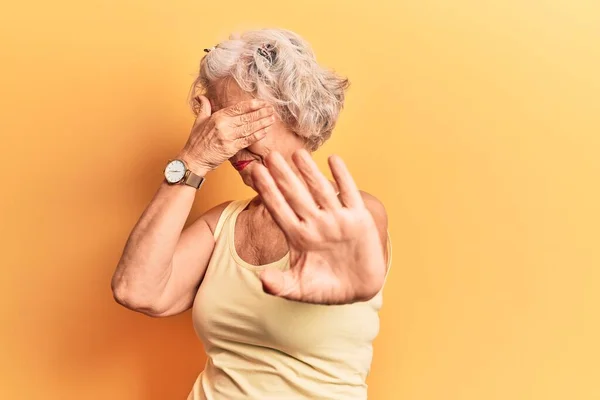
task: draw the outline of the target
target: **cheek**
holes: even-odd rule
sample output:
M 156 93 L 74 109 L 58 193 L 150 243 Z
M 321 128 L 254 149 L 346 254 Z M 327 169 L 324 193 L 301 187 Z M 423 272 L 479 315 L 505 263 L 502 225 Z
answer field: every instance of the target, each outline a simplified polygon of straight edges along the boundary
M 254 143 L 248 147 L 247 146 L 247 150 L 261 157 L 267 154 L 270 147 L 268 142 L 269 140 L 268 134 L 267 137 L 266 137 L 260 141 Z
M 240 151 L 239 151 L 230 157 L 229 160 L 233 160 L 234 159 L 238 156 L 239 156 L 242 151 L 241 149 Z

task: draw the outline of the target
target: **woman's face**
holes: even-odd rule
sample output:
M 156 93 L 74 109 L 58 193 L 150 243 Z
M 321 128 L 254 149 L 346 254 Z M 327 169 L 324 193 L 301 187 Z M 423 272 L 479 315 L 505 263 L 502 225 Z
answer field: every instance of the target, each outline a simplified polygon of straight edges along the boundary
M 291 160 L 291 156 L 295 150 L 304 147 L 302 139 L 288 129 L 282 121 L 277 116 L 274 124 L 269 128 L 266 136 L 261 140 L 241 150 L 229 159 L 230 162 L 239 173 L 244 183 L 254 189 L 254 187 L 251 176 L 251 172 L 256 163 L 264 163 L 264 159 L 270 152 L 275 150 L 281 153 L 288 162 L 293 166 Z M 236 104 L 241 101 L 251 99 L 252 96 L 241 90 L 234 80 L 222 80 L 213 86 L 206 95 L 210 102 L 213 113 L 219 110 Z M 247 160 L 253 160 L 241 169 L 236 168 L 235 163 Z

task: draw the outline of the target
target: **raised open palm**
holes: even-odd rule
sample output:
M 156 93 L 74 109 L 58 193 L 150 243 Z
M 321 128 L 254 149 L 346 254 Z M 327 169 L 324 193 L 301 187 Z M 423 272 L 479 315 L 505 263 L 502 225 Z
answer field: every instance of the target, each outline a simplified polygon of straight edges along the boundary
M 331 184 L 319 170 L 307 150 L 299 150 L 293 154 L 292 159 L 306 184 L 294 173 L 281 154 L 274 152 L 266 156 L 265 166 L 257 164 L 252 172 L 253 181 L 268 210 L 287 238 L 290 254 L 290 269 L 286 271 L 271 269 L 263 271 L 260 276 L 265 292 L 296 301 L 324 304 L 342 304 L 369 299 L 377 293 L 383 284 L 386 271 L 384 252 L 376 224 L 344 162 L 337 156 L 330 156 L 329 165 L 339 189 L 339 199 Z

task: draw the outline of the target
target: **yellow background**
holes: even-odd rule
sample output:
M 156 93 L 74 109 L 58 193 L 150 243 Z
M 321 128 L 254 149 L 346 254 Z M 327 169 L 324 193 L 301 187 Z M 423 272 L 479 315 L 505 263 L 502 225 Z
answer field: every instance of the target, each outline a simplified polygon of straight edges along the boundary
M 314 156 L 325 172 L 327 154 L 338 153 L 346 160 L 360 187 L 380 198 L 388 208 L 395 258 L 386 288 L 380 335 L 376 342 L 369 397 L 378 400 L 600 399 L 599 251 L 600 105 L 600 3 L 594 0 L 517 1 L 447 0 L 365 1 L 190 1 L 134 0 L 52 1 L 35 0 L 5 3 L 0 11 L 0 130 L 2 135 L 1 264 L 0 399 L 150 399 L 184 399 L 205 360 L 188 313 L 168 319 L 153 319 L 122 309 L 112 301 L 109 283 L 126 238 L 161 181 L 164 165 L 184 144 L 193 119 L 185 99 L 204 49 L 224 39 L 230 32 L 265 26 L 285 27 L 299 33 L 312 43 L 320 61 L 352 79 L 347 104 L 333 138 Z M 193 217 L 218 202 L 251 194 L 228 165 L 210 174 L 195 203 Z

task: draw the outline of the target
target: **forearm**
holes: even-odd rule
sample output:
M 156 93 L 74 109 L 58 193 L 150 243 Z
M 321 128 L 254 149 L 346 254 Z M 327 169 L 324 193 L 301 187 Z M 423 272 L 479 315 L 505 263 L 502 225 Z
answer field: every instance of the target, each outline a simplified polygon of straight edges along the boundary
M 112 287 L 115 298 L 118 302 L 130 308 L 151 309 L 164 290 L 171 274 L 171 262 L 180 236 L 193 204 L 196 190 L 188 185 L 171 185 L 163 181 L 149 204 L 134 227 L 128 239 L 112 280 Z

